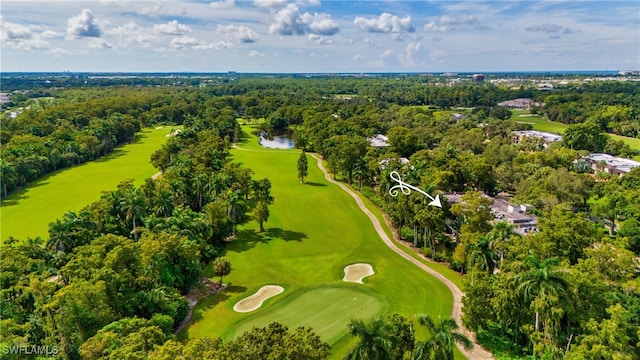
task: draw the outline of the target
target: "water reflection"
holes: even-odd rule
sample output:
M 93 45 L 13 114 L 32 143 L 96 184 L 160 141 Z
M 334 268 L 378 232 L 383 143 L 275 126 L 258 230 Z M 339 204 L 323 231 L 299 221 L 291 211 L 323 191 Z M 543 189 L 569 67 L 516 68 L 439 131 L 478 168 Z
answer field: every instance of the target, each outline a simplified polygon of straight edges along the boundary
M 291 149 L 295 147 L 293 136 L 293 131 L 286 129 L 280 130 L 273 130 L 270 134 L 265 131 L 261 132 L 259 136 L 259 141 L 260 145 L 266 148 L 287 149 Z

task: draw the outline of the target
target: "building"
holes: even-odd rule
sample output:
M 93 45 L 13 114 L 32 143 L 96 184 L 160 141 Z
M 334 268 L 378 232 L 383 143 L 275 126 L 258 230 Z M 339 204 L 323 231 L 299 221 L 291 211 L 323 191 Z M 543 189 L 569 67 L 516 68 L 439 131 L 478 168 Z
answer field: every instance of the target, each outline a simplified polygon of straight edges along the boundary
M 525 138 L 538 138 L 542 139 L 544 143 L 543 145 L 546 149 L 550 144 L 554 142 L 562 141 L 562 136 L 557 134 L 539 131 L 533 130 L 526 130 L 522 131 L 514 131 L 512 138 L 512 143 L 517 144 Z
M 484 82 L 485 78 L 484 74 L 473 74 L 472 77 L 472 81 L 478 83 Z
M 640 167 L 640 162 L 624 158 L 611 156 L 610 154 L 592 153 L 584 158 L 594 171 L 600 171 L 614 175 L 621 176 L 630 172 L 633 168 Z
M 504 106 L 509 108 L 510 109 L 526 110 L 530 110 L 535 106 L 540 105 L 537 103 L 533 101 L 535 100 L 528 98 L 518 98 L 513 100 L 509 100 L 498 103 L 498 106 Z
M 375 135 L 375 136 L 367 138 L 367 140 L 371 146 L 376 147 L 387 147 L 391 145 L 388 142 L 388 137 L 384 135 L 380 134 Z
M 499 196 L 495 198 L 489 196 L 485 194 L 484 196 L 489 199 L 493 200 L 493 202 L 489 207 L 494 216 L 494 221 L 505 221 L 514 225 L 515 226 L 514 231 L 522 235 L 531 232 L 537 232 L 537 217 L 534 215 L 527 212 L 533 207 L 527 204 L 517 205 L 509 203 L 506 198 Z M 461 198 L 464 193 L 450 193 L 443 196 L 452 204 L 460 202 Z

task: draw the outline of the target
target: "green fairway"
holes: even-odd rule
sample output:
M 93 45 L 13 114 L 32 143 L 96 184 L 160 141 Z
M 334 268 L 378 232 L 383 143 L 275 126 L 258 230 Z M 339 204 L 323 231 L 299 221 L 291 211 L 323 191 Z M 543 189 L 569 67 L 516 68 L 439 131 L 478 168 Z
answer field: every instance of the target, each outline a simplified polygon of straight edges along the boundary
M 238 237 L 227 246 L 225 254 L 231 262 L 232 272 L 224 280 L 229 286 L 223 293 L 211 297 L 196 305 L 190 325 L 180 334 L 179 338 L 217 337 L 228 339 L 253 326 L 262 326 L 271 321 L 281 321 L 287 324 L 312 326 L 333 348 L 332 359 L 343 356 L 352 342 L 350 336 L 345 336 L 347 324 L 351 318 L 398 313 L 412 319 L 416 313 L 424 313 L 436 316 L 449 316 L 452 308 L 452 295 L 445 285 L 396 254 L 385 245 L 374 230 L 371 222 L 347 193 L 326 180 L 309 155 L 309 175 L 302 185 L 297 177 L 296 163 L 300 150 L 277 150 L 260 148 L 254 136 L 248 136 L 233 151 L 234 159 L 253 169 L 256 178 L 269 177 L 275 201 L 270 208 L 270 216 L 264 233 L 256 233 L 258 225 L 252 221 L 240 227 Z M 286 290 L 282 294 L 269 299 L 258 309 L 249 313 L 238 313 L 233 310 L 234 303 L 255 293 L 262 285 L 281 285 Z M 375 274 L 365 279 L 363 284 L 346 283 L 342 281 L 344 266 L 359 262 L 372 264 Z M 417 327 L 419 340 L 425 337 L 424 329 Z M 361 310 L 354 297 L 368 304 Z M 323 315 L 313 315 L 326 309 Z M 246 125 L 245 134 L 251 129 Z
M 47 237 L 48 224 L 71 210 L 78 210 L 98 199 L 103 191 L 115 190 L 117 184 L 126 179 L 134 179 L 138 185 L 145 179 L 151 177 L 157 170 L 150 164 L 150 155 L 162 145 L 173 127 L 166 126 L 158 129 L 144 129 L 133 143 L 116 148 L 113 153 L 105 157 L 78 166 L 57 171 L 29 184 L 3 200 L 0 210 L 0 221 L 1 227 L 0 242 L 11 236 L 20 239 L 31 237 Z
M 539 116 L 531 114 L 528 110 L 512 110 L 512 120 L 521 123 L 525 123 L 532 124 L 534 130 L 563 134 L 566 129 L 568 125 L 561 123 L 557 122 L 553 122 L 547 119 L 546 116 Z

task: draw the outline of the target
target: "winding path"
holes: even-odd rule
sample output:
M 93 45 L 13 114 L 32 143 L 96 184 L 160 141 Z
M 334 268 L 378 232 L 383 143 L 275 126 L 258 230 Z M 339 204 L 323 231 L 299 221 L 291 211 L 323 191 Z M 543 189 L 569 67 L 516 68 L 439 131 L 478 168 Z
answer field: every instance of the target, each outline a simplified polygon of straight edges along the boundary
M 358 195 L 353 192 L 349 187 L 332 179 L 327 170 L 323 167 L 322 160 L 317 154 L 309 154 L 316 158 L 318 166 L 325 176 L 326 180 L 338 186 L 354 198 L 359 207 L 369 218 L 380 237 L 387 246 L 399 255 L 436 278 L 448 287 L 453 295 L 453 307 L 451 315 L 455 320 L 463 334 L 473 341 L 474 346 L 472 350 L 466 350 L 462 347 L 457 345 L 462 354 L 468 359 L 475 360 L 494 359 L 493 355 L 480 346 L 475 340 L 475 336 L 472 332 L 462 325 L 461 319 L 462 311 L 462 298 L 464 294 L 454 283 L 436 271 L 409 255 L 399 248 L 385 232 L 381 224 L 377 218 L 365 205 Z

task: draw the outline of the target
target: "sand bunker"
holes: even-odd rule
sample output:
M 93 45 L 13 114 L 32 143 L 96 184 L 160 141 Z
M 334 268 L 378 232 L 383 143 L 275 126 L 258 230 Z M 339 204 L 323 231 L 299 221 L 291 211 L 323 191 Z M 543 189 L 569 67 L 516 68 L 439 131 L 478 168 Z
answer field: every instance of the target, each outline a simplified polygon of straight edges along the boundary
M 359 263 L 346 266 L 344 270 L 345 274 L 343 280 L 343 281 L 348 282 L 354 282 L 362 284 L 363 282 L 363 278 L 375 274 L 371 265 L 366 263 Z
M 241 312 L 241 313 L 254 311 L 260 307 L 264 301 L 283 292 L 285 290 L 281 286 L 275 285 L 266 285 L 262 287 L 254 294 L 241 300 L 234 305 L 233 309 L 237 312 Z

